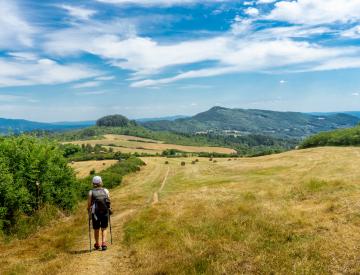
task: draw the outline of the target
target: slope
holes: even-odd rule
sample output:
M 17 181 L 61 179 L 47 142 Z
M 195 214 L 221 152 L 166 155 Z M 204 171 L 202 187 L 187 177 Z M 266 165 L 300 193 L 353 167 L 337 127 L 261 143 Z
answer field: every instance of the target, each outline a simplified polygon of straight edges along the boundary
M 221 107 L 214 107 L 207 111 L 196 115 L 190 118 L 179 119 L 174 121 L 159 121 L 144 123 L 143 125 L 148 128 L 154 130 L 167 130 L 184 133 L 205 132 L 211 131 L 225 134 L 230 131 L 237 131 L 242 134 L 259 134 L 270 135 L 278 137 L 282 137 L 301 138 L 318 132 L 340 128 L 352 127 L 359 122 L 359 118 L 345 114 L 335 114 L 324 116 L 319 116 L 302 113 L 292 112 L 280 112 L 261 110 L 230 109 Z
M 113 221 L 114 245 L 106 252 L 87 253 L 87 221 L 82 208 L 75 217 L 65 219 L 30 239 L 6 243 L 0 253 L 0 272 L 6 274 L 46 274 L 50 272 L 54 274 L 201 274 L 333 274 L 355 274 L 360 272 L 360 253 L 358 247 L 360 240 L 360 225 L 359 212 L 360 188 L 358 184 L 360 173 L 356 161 L 360 155 L 360 148 L 335 148 L 331 147 L 294 151 L 272 156 L 226 160 L 220 159 L 216 163 L 201 158 L 197 164 L 190 164 L 191 159 L 170 159 L 168 166 L 163 158 L 145 158 L 147 165 L 138 173 L 126 177 L 124 186 L 113 190 L 112 195 L 115 211 Z M 157 193 L 157 203 L 153 203 L 154 193 Z M 183 161 L 187 162 L 184 167 L 179 164 Z

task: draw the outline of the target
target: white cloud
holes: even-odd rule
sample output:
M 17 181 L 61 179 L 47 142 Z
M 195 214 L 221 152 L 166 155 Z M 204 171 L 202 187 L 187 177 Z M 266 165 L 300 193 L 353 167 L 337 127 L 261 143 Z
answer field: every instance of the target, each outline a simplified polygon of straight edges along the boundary
M 63 9 L 65 10 L 73 17 L 84 20 L 88 20 L 91 17 L 97 13 L 97 11 L 88 9 L 82 7 L 67 5 L 59 5 L 58 7 Z
M 342 36 L 347 38 L 351 38 L 355 39 L 360 38 L 360 25 L 359 25 L 357 26 L 356 26 L 347 30 L 343 31 L 341 34 Z
M 73 88 L 79 89 L 80 88 L 88 88 L 97 87 L 101 85 L 101 82 L 97 81 L 88 81 L 86 82 L 85 82 L 73 85 Z
M 276 2 L 278 0 L 258 0 L 257 3 L 258 4 L 267 4 Z
M 360 94 L 360 93 L 356 92 L 354 92 L 353 94 L 352 92 L 352 96 L 359 96 Z
M 259 15 L 259 10 L 253 7 L 249 7 L 251 8 L 247 8 L 244 12 L 248 15 L 251 16 L 255 16 Z
M 231 0 L 96 0 L 96 1 L 110 4 L 127 5 L 131 5 L 152 6 L 166 6 L 183 5 L 194 4 L 208 2 L 226 2 Z
M 243 4 L 245 6 L 250 6 L 255 4 L 255 1 L 244 1 Z
M 286 84 L 288 82 L 285 80 L 280 80 L 279 83 L 282 84 Z
M 81 22 L 64 29 L 54 31 L 46 35 L 43 47 L 49 55 L 67 56 L 85 53 L 94 55 L 101 58 L 111 65 L 132 72 L 128 79 L 133 87 L 156 87 L 184 79 L 215 76 L 225 74 L 241 72 L 277 72 L 285 69 L 291 72 L 302 71 L 325 70 L 360 67 L 356 57 L 360 51 L 355 47 L 342 47 L 336 46 L 328 47 L 315 43 L 306 42 L 311 37 L 316 37 L 325 34 L 337 35 L 338 31 L 327 26 L 314 26 L 307 23 L 329 21 L 332 8 L 319 6 L 325 0 L 300 0 L 296 2 L 281 1 L 276 3 L 274 9 L 267 17 L 271 19 L 294 21 L 299 20 L 300 25 L 282 27 L 258 28 L 256 19 L 260 11 L 251 7 L 246 7 L 245 11 L 251 16 L 247 18 L 236 16 L 229 31 L 209 38 L 169 41 L 159 42 L 152 38 L 138 35 L 133 23 L 128 20 L 122 20 L 111 22 L 90 20 L 85 23 Z M 142 1 L 100 0 L 119 4 L 130 3 L 146 5 L 162 4 L 193 3 L 197 1 Z M 113 76 L 101 76 L 88 83 L 77 84 L 73 87 L 96 87 L 100 81 L 113 80 Z M 196 64 L 198 68 L 183 72 L 174 72 L 182 66 Z M 343 15 L 348 15 L 349 4 L 344 4 L 348 8 L 339 11 Z M 306 19 L 297 19 L 298 13 L 304 13 Z M 355 0 L 349 0 L 351 7 L 355 7 Z M 322 17 L 317 17 L 315 12 L 320 12 Z M 167 72 L 167 77 L 161 77 L 163 72 Z M 350 20 L 350 15 L 343 21 Z M 302 20 L 307 24 L 300 24 Z M 260 1 L 263 3 L 271 1 Z
M 18 60 L 27 61 L 31 61 L 38 60 L 39 58 L 37 54 L 30 52 L 8 52 L 7 54 L 12 57 Z
M 338 22 L 348 22 L 360 20 L 360 0 L 299 0 L 297 1 L 281 1 L 276 3 L 275 7 L 267 17 L 269 19 L 284 21 L 299 24 L 320 24 Z
M 87 92 L 82 92 L 76 93 L 77 96 L 81 96 L 94 95 L 102 95 L 106 93 L 106 91 L 85 91 Z
M 21 13 L 19 8 L 16 4 L 16 1 L 5 0 L 1 0 L 0 3 L 0 48 L 4 49 L 9 48 L 13 49 L 19 47 L 31 47 L 33 44 L 33 36 L 36 32 L 36 28 L 30 25 Z
M 292 70 L 299 68 L 304 71 L 315 70 L 328 70 L 332 69 L 329 60 L 333 60 L 343 55 L 352 54 L 356 55 L 357 51 L 340 48 L 324 48 L 305 42 L 298 42 L 290 40 L 258 41 L 247 41 L 249 40 L 239 41 L 230 39 L 227 44 L 228 48 L 222 51 L 219 59 L 220 65 L 216 67 L 185 72 L 172 77 L 156 79 L 148 79 L 137 81 L 131 84 L 132 87 L 146 87 L 166 84 L 185 79 L 214 76 L 238 72 L 270 72 L 280 70 L 284 67 L 292 66 Z M 360 67 L 360 64 L 352 64 L 348 63 L 343 65 L 351 65 Z
M 2 58 L 0 61 L 0 87 L 18 86 L 37 85 L 65 83 L 98 76 L 102 74 L 101 73 L 78 64 L 70 64 L 66 65 L 57 63 L 53 60 L 47 59 L 39 59 L 35 61 L 20 61 L 16 59 Z
M 115 79 L 115 76 L 100 76 L 102 77 L 97 77 L 96 80 L 99 81 L 107 81 Z
M 360 54 L 356 54 L 358 55 L 353 57 L 343 57 L 332 59 L 326 61 L 322 64 L 311 68 L 312 71 L 317 71 L 334 70 L 347 69 L 351 69 L 360 68 L 360 57 L 356 57 Z

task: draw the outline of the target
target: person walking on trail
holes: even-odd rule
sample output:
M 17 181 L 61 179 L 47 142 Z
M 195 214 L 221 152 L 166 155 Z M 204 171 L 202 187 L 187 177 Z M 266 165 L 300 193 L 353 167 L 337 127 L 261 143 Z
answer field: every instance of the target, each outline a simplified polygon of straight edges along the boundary
M 102 187 L 103 185 L 102 178 L 99 176 L 94 176 L 92 180 L 93 185 L 93 189 L 89 191 L 88 198 L 88 202 L 87 209 L 91 214 L 92 224 L 94 231 L 95 244 L 94 245 L 95 251 L 100 249 L 99 237 L 100 229 L 101 227 L 101 239 L 102 241 L 101 246 L 102 250 L 106 250 L 107 248 L 106 240 L 108 223 L 109 219 L 109 215 L 111 214 L 110 203 L 110 195 L 108 190 Z

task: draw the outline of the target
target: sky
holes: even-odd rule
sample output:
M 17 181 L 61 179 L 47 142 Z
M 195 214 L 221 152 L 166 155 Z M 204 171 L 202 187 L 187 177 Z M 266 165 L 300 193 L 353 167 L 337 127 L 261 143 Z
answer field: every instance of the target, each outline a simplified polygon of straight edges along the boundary
M 20 118 L 44 122 L 93 120 L 105 115 L 118 113 L 133 118 L 158 117 L 176 115 L 192 115 L 216 106 L 284 111 L 319 112 L 360 110 L 360 0 L 279 0 L 115 0 L 50 0 L 46 1 L 30 0 L 0 0 L 0 118 Z

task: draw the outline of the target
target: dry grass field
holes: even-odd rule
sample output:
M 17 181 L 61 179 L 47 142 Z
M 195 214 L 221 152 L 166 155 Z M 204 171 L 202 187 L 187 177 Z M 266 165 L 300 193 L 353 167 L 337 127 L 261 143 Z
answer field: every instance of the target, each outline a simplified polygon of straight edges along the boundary
M 118 162 L 117 160 L 98 160 L 100 161 L 94 160 L 96 161 L 86 161 L 74 162 L 69 165 L 75 170 L 77 178 L 84 178 L 88 176 L 90 172 L 93 168 L 96 172 L 100 172 L 108 168 L 112 165 Z
M 66 142 L 80 145 L 85 144 L 89 144 L 93 145 L 99 144 L 104 146 L 108 148 L 112 147 L 115 152 L 132 153 L 136 152 L 141 153 L 145 153 L 154 154 L 158 153 L 161 154 L 164 150 L 169 149 L 175 149 L 187 152 L 207 152 L 224 153 L 229 154 L 236 153 L 235 150 L 227 148 L 217 147 L 185 146 L 181 145 L 167 144 L 160 141 L 130 136 L 108 134 L 104 135 L 104 139 L 92 140 L 86 140 L 70 142 Z
M 114 209 L 112 218 L 114 243 L 106 252 L 87 252 L 88 244 L 86 213 L 82 208 L 72 217 L 60 219 L 42 232 L 22 241 L 12 241 L 3 245 L 0 254 L 0 274 L 227 274 L 360 274 L 360 171 L 358 164 L 360 157 L 360 148 L 315 148 L 256 158 L 220 159 L 215 163 L 203 158 L 192 164 L 193 159 L 144 158 L 147 164 L 140 172 L 126 177 L 122 186 L 111 191 Z M 184 160 L 185 166 L 180 165 Z

